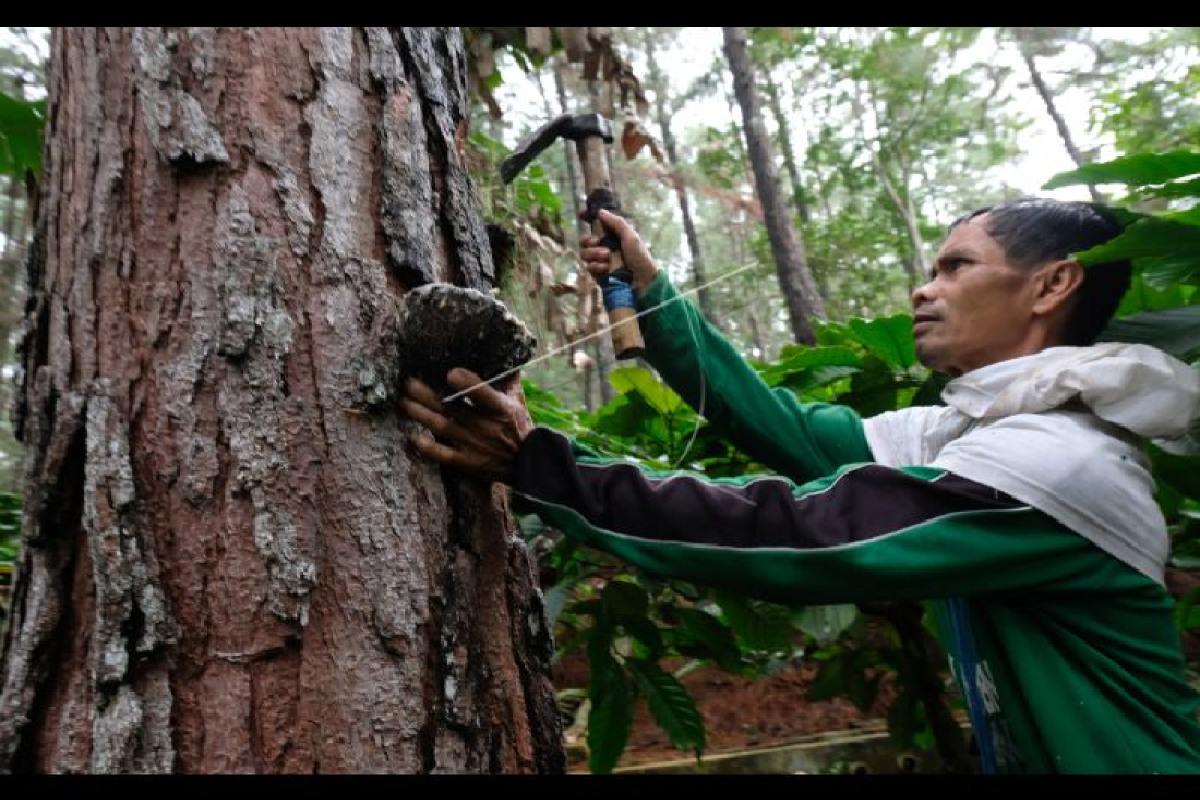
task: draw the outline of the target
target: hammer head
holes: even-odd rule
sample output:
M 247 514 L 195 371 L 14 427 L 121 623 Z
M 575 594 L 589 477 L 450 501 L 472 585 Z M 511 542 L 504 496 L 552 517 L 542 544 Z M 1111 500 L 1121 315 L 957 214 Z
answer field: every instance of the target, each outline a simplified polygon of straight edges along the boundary
M 558 117 L 538 129 L 516 148 L 511 155 L 502 162 L 500 172 L 502 179 L 506 184 L 511 182 L 517 174 L 544 150 L 560 138 L 564 138 L 576 141 L 591 137 L 600 137 L 608 144 L 614 140 L 609 120 L 598 114 L 592 113 L 579 115 L 565 114 Z

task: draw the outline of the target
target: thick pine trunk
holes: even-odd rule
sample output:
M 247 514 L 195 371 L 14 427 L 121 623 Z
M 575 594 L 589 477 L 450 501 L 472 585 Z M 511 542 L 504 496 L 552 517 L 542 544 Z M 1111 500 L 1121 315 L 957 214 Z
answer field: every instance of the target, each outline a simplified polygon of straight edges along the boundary
M 465 132 L 464 57 L 457 29 L 261 28 L 64 28 L 53 33 L 46 176 L 29 264 L 24 397 L 18 416 L 27 448 L 25 543 L 2 660 L 0 770 L 92 772 L 554 772 L 564 766 L 549 670 L 550 639 L 528 557 L 509 516 L 503 491 L 445 476 L 410 452 L 396 411 L 398 302 L 407 287 L 436 279 L 484 289 L 492 273 L 487 239 L 459 150 Z
M 763 122 L 755 81 L 755 72 L 748 55 L 745 30 L 739 27 L 724 27 L 724 48 L 733 76 L 734 89 L 742 112 L 745 136 L 770 243 L 776 265 L 779 284 L 787 306 L 794 340 L 812 344 L 815 340 L 811 319 L 824 316 L 823 303 L 807 263 L 802 239 L 792 224 L 787 204 L 784 200 L 772 147 Z

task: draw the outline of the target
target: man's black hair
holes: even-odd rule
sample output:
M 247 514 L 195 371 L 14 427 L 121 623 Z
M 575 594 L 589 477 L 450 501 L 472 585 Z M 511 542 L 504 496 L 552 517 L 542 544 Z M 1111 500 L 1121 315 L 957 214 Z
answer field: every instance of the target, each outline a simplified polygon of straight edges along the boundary
M 1123 227 L 1105 207 L 1094 203 L 1036 198 L 1023 198 L 978 209 L 953 222 L 950 229 L 986 213 L 986 232 L 1003 247 L 1009 260 L 1016 266 L 1031 269 L 1052 261 L 1068 259 L 1071 255 L 1111 240 L 1123 232 Z M 1065 345 L 1084 346 L 1094 343 L 1116 310 L 1122 297 L 1130 286 L 1131 264 L 1127 259 L 1086 267 L 1084 280 L 1077 293 L 1077 301 L 1066 322 Z

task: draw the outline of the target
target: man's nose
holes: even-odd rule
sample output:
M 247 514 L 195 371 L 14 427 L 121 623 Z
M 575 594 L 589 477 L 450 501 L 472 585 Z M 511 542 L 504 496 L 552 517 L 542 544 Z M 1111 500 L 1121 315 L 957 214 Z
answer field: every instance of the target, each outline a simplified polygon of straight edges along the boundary
M 922 306 L 933 302 L 935 295 L 933 285 L 933 281 L 929 281 L 914 290 L 911 295 L 910 299 L 912 308 L 916 309 Z

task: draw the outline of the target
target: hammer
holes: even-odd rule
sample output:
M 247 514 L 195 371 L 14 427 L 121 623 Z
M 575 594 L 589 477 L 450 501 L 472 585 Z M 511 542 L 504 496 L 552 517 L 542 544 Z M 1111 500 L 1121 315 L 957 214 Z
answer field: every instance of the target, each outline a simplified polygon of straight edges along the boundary
M 643 354 L 645 347 L 637 322 L 631 272 L 624 267 L 619 238 L 604 229 L 597 212 L 604 210 L 619 213 L 607 165 L 605 144 L 613 142 L 611 123 L 605 118 L 595 113 L 582 115 L 564 114 L 544 125 L 523 142 L 501 163 L 500 174 L 505 184 L 509 184 L 523 168 L 560 137 L 574 141 L 584 174 L 587 195 L 584 219 L 591 223 L 593 233 L 601 237 L 600 245 L 612 250 L 611 258 L 615 269 L 599 281 L 611 327 L 612 342 L 617 359 L 631 359 Z

